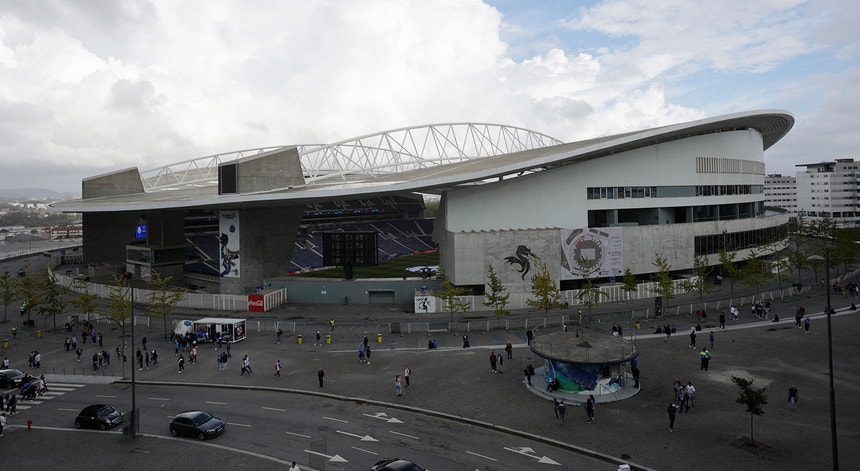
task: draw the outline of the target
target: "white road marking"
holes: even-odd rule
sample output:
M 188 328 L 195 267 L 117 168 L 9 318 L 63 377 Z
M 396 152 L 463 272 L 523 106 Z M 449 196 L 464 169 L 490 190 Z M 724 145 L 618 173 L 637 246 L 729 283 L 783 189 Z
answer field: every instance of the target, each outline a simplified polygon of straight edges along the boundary
M 539 457 L 534 454 L 536 452 L 530 447 L 504 447 L 504 449 L 509 451 L 523 455 L 537 460 L 538 463 L 547 464 L 559 465 L 561 464 L 545 456 Z
M 65 411 L 78 412 L 81 410 L 77 409 L 59 408 L 56 409 L 59 411 Z
M 288 432 L 284 432 L 287 434 L 309 439 L 311 438 L 311 436 L 303 434 L 296 433 L 287 431 Z
M 359 451 L 376 456 L 378 456 L 378 453 L 358 447 L 352 446 L 351 448 L 355 450 Z
M 347 463 L 348 461 L 338 455 L 334 455 L 332 456 L 310 450 L 304 450 L 304 452 L 327 458 L 329 461 L 334 462 L 338 462 Z
M 372 437 L 368 435 L 363 436 L 346 432 L 340 430 L 336 430 L 336 432 L 341 434 L 360 439 L 362 441 L 369 441 L 376 442 L 379 440 L 377 440 Z
M 323 416 L 323 419 L 340 422 L 343 423 L 349 423 L 349 422 L 345 420 L 339 419 Z
M 261 409 L 268 410 L 282 412 L 286 412 L 286 410 L 285 409 L 277 408 L 265 407 L 265 406 Z
M 115 398 L 118 396 L 114 395 L 96 395 L 96 397 L 105 398 Z
M 405 434 L 393 431 L 389 431 L 390 433 L 398 435 L 416 440 L 420 440 L 420 438 L 418 437 Z
M 233 426 L 237 426 L 250 428 L 253 426 L 248 424 L 243 424 L 237 423 L 229 422 L 227 423 Z
M 205 401 L 206 404 L 223 405 L 227 405 L 227 403 L 225 402 L 207 401 Z
M 150 397 L 145 398 L 149 400 L 162 401 L 168 401 L 171 399 L 169 398 L 168 398 Z
M 478 457 L 496 462 L 499 460 L 490 457 L 472 452 L 471 452 L 467 450 L 466 453 Z
M 393 417 L 388 417 L 386 413 L 380 412 L 381 413 L 371 414 L 362 414 L 369 417 L 370 417 L 379 419 L 384 420 L 389 423 L 403 423 L 402 421 Z

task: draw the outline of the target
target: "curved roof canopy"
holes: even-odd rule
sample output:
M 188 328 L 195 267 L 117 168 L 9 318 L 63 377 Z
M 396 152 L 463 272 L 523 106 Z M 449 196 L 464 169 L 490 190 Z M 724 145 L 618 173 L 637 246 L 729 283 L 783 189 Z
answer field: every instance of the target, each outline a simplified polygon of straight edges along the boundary
M 303 204 L 315 201 L 358 198 L 387 193 L 439 193 L 467 184 L 480 184 L 491 179 L 508 178 L 661 143 L 705 134 L 752 129 L 762 134 L 764 151 L 784 137 L 794 124 L 794 118 L 789 112 L 780 110 L 763 110 L 739 113 L 565 144 L 546 135 L 520 128 L 494 124 L 456 123 L 404 128 L 359 137 L 326 145 L 277 146 L 239 151 L 177 163 L 138 174 L 135 168 L 130 171 L 141 180 L 135 188 L 109 196 L 57 202 L 52 207 L 68 212 L 120 211 L 199 207 L 247 207 L 280 204 Z M 294 147 L 298 155 L 304 184 L 284 183 L 282 187 L 253 192 L 218 194 L 218 165 L 250 159 L 262 159 Z

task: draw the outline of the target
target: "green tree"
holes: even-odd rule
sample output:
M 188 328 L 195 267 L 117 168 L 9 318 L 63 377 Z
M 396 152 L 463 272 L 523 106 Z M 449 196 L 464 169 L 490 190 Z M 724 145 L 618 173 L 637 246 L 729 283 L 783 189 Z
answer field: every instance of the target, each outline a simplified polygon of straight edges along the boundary
M 752 388 L 754 379 L 749 380 L 740 377 L 732 376 L 732 380 L 740 389 L 740 395 L 734 402 L 746 406 L 746 411 L 750 413 L 750 441 L 755 448 L 753 421 L 754 416 L 764 414 L 763 405 L 767 404 L 767 398 L 764 393 L 767 388 Z
M 730 297 L 734 299 L 734 287 L 735 283 L 740 277 L 741 271 L 736 260 L 738 252 L 732 245 L 726 232 L 724 231 L 721 246 L 718 252 L 720 262 L 721 272 L 729 277 L 730 287 Z
M 549 272 L 545 262 L 541 259 L 535 257 L 535 272 L 531 277 L 532 293 L 535 297 L 526 299 L 527 304 L 545 312 L 546 317 L 549 309 L 561 307 L 559 289 Z
M 740 270 L 740 280 L 746 286 L 753 289 L 755 294 L 756 300 L 760 298 L 761 288 L 774 278 L 770 262 L 767 255 L 759 252 L 759 249 L 755 249 L 750 252 L 750 257 L 745 264 Z
M 450 281 L 447 275 L 441 270 L 438 275 L 442 277 L 442 282 L 440 288 L 434 295 L 442 301 L 443 308 L 450 313 L 450 322 L 454 323 L 454 314 L 461 314 L 469 309 L 470 305 L 468 301 L 461 299 L 466 293 L 466 289 L 453 285 Z
M 652 290 L 657 294 L 663 297 L 664 301 L 664 306 L 668 306 L 670 301 L 675 295 L 675 286 L 670 274 L 671 270 L 671 266 L 666 259 L 659 254 L 655 254 L 656 259 L 652 264 L 655 268 L 655 272 L 651 274 L 651 281 L 656 285 Z
M 67 287 L 59 283 L 53 271 L 48 270 L 48 278 L 43 282 L 43 286 L 41 298 L 39 302 L 39 314 L 45 317 L 51 317 L 53 321 L 53 330 L 57 330 L 56 316 L 63 314 L 70 303 L 67 297 L 69 291 Z
M 72 305 L 78 309 L 82 313 L 87 315 L 87 317 L 96 310 L 97 306 L 98 295 L 90 291 L 90 283 L 82 279 L 75 279 L 72 286 L 79 294 L 71 300 Z
M 28 317 L 27 321 L 28 325 L 31 323 L 30 314 L 34 309 L 38 310 L 42 294 L 43 284 L 36 274 L 31 271 L 28 266 L 25 266 L 25 275 L 18 278 L 18 289 L 17 293 L 21 300 L 29 305 L 26 311 Z
M 128 280 L 119 277 L 114 275 L 114 284 L 109 288 L 109 292 L 105 308 L 105 317 L 116 324 L 120 328 L 122 342 L 121 359 L 123 367 L 123 378 L 125 374 L 126 352 L 128 346 L 126 342 L 126 320 L 132 316 L 133 311 L 131 287 Z
M 163 277 L 158 271 L 152 271 L 151 277 L 146 282 L 155 289 L 147 294 L 147 299 L 148 303 L 146 307 L 147 312 L 153 317 L 162 319 L 163 323 L 165 340 L 169 338 L 166 319 L 175 309 L 177 304 L 183 299 L 187 292 L 187 289 L 170 286 L 169 283 L 173 280 L 173 276 Z
M 704 255 L 696 255 L 694 259 L 694 264 L 692 270 L 692 277 L 685 280 L 681 283 L 682 288 L 685 292 L 697 294 L 699 298 L 700 307 L 704 306 L 703 298 L 705 294 L 716 292 L 718 289 L 708 282 L 714 269 L 708 265 L 707 257 Z
M 17 286 L 18 277 L 12 275 L 7 271 L 0 274 L 0 298 L 4 305 L 4 316 L 3 323 L 8 322 L 7 316 L 8 314 L 8 306 L 16 299 L 18 299 Z
M 638 292 L 638 281 L 636 277 L 629 268 L 626 268 L 622 279 L 622 284 L 621 289 L 627 293 L 627 300 L 630 301 L 630 293 L 634 292 Z
M 488 307 L 492 308 L 497 317 L 498 321 L 501 316 L 509 314 L 509 312 L 506 308 L 510 295 L 493 269 L 492 265 L 488 264 L 488 285 L 490 292 L 485 295 L 486 301 L 482 303 Z
M 591 318 L 593 307 L 599 304 L 601 297 L 608 296 L 594 282 L 597 278 L 595 275 L 599 273 L 600 266 L 593 260 L 582 258 L 577 265 L 576 274 L 583 279 L 576 296 L 579 302 L 587 307 L 589 316 Z

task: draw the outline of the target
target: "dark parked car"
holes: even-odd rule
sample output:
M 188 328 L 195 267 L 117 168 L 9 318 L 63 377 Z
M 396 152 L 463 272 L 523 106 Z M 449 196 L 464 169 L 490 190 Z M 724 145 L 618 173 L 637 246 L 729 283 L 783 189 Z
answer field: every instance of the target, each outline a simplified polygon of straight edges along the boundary
M 213 416 L 207 412 L 201 411 L 186 411 L 174 417 L 169 426 L 171 435 L 175 437 L 179 435 L 194 436 L 201 440 L 219 435 L 225 430 L 225 421 Z
M 15 369 L 6 369 L 4 370 L 0 370 L 0 387 L 11 388 L 20 387 L 23 383 L 25 378 L 33 378 L 22 371 Z
M 78 415 L 75 420 L 75 427 L 80 428 L 84 427 L 91 428 L 98 428 L 102 430 L 106 430 L 123 422 L 123 414 L 109 405 L 98 404 L 85 407 Z
M 378 462 L 371 467 L 369 471 L 426 471 L 425 469 L 410 461 L 394 458 L 392 459 L 386 459 Z

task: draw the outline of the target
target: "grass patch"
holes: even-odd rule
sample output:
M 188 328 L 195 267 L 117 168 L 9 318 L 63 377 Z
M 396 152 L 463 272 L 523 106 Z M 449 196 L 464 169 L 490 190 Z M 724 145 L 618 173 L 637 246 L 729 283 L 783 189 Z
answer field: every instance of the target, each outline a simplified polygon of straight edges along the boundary
M 354 267 L 353 272 L 354 278 L 358 279 L 377 278 L 402 278 L 406 276 L 413 277 L 421 275 L 406 272 L 406 268 L 414 266 L 430 266 L 439 264 L 439 252 L 411 256 L 401 257 L 395 259 L 379 261 L 379 265 L 372 267 Z M 345 272 L 342 267 L 299 274 L 294 276 L 306 278 L 343 279 Z

